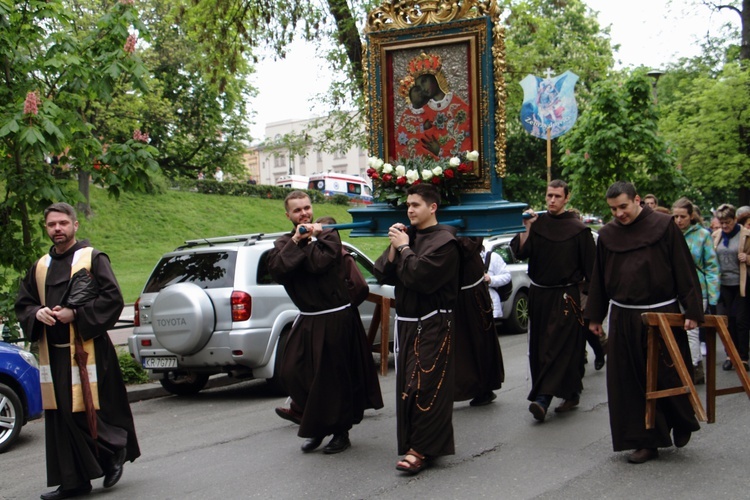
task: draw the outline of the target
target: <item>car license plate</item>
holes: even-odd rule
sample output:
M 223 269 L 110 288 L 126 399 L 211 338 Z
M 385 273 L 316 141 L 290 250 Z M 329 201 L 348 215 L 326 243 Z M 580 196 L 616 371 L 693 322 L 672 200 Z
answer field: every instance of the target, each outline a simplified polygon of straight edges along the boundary
M 143 359 L 143 367 L 147 369 L 175 368 L 177 368 L 177 357 L 147 357 Z

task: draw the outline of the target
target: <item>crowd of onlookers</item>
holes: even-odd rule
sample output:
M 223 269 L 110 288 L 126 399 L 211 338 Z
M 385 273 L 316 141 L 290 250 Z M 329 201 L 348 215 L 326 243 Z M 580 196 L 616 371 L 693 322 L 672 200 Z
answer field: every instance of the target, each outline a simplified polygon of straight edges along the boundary
M 727 315 L 731 337 L 740 356 L 745 370 L 749 370 L 748 359 L 750 323 L 750 300 L 747 293 L 747 256 L 750 251 L 750 206 L 735 207 L 730 204 L 723 204 L 711 211 L 710 221 L 704 220 L 699 209 L 686 198 L 681 198 L 672 204 L 671 210 L 659 205 L 659 200 L 652 194 L 647 194 L 642 201 L 654 210 L 672 215 L 677 226 L 682 230 L 694 259 L 702 289 L 705 309 L 709 313 Z M 694 382 L 699 384 L 705 381 L 701 350 L 705 349 L 700 340 L 700 332 L 696 329 L 688 332 L 694 371 Z M 726 372 L 735 368 L 728 357 L 721 366 Z

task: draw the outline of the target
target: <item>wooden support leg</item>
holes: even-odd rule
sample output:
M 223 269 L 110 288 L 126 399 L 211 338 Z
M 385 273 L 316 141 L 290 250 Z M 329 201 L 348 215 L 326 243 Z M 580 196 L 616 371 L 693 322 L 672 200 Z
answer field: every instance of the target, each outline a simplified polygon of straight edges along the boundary
M 645 424 L 647 429 L 653 429 L 655 424 L 656 402 L 656 398 L 651 398 L 650 395 L 655 393 L 657 388 L 657 372 L 658 368 L 659 344 L 657 340 L 658 331 L 657 327 L 650 326 L 648 329 L 647 346 L 646 383 L 646 405 Z
M 388 372 L 389 342 L 390 317 L 391 301 L 392 300 L 384 297 L 382 302 L 381 311 L 381 341 L 380 345 L 381 363 L 381 376 L 386 376 Z
M 707 417 L 671 329 L 671 326 L 684 326 L 684 316 L 680 314 L 662 313 L 642 313 L 644 323 L 649 326 L 648 332 L 646 378 L 646 408 L 645 423 L 647 429 L 652 429 L 655 424 L 656 400 L 661 398 L 687 394 L 698 419 L 706 422 Z M 674 366 L 683 385 L 663 390 L 657 390 L 658 357 L 660 348 L 657 335 L 661 335 Z
M 378 329 L 380 325 L 381 317 L 381 308 L 382 310 L 381 302 L 376 302 L 375 309 L 374 309 L 370 325 L 368 330 L 367 339 L 370 346 L 372 348 Z
M 684 387 L 689 390 L 688 395 L 697 417 L 701 421 L 705 422 L 707 419 L 706 413 L 699 398 L 691 376 L 687 369 L 683 358 L 666 317 L 662 314 L 659 318 L 659 329 L 664 340 L 675 367 Z
M 726 317 L 721 316 L 717 324 L 717 332 L 727 350 L 741 384 L 742 385 L 716 391 L 717 395 L 730 394 L 744 391 L 750 399 L 750 378 L 744 368 L 741 359 L 728 330 Z
M 708 423 L 715 423 L 716 403 L 716 334 L 717 332 L 715 327 L 705 327 L 706 357 L 706 364 L 705 368 L 706 380 L 706 405 L 707 409 Z

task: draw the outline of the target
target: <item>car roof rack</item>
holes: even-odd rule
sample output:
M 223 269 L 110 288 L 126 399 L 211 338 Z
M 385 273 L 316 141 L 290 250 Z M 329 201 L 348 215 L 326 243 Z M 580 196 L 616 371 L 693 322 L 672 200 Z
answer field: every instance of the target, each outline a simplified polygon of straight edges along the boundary
M 290 232 L 286 231 L 285 232 L 267 233 L 257 233 L 206 238 L 195 239 L 191 240 L 186 240 L 184 244 L 176 248 L 175 251 L 199 246 L 212 246 L 216 244 L 242 242 L 246 245 L 251 245 L 258 241 L 275 239 Z

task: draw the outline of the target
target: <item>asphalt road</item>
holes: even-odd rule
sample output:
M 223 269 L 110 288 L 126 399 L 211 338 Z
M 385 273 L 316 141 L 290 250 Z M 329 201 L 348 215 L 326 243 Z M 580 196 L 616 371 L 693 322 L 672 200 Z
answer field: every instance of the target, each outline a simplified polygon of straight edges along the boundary
M 750 433 L 750 402 L 744 393 L 721 397 L 717 403 L 717 423 L 703 426 L 685 449 L 662 449 L 660 459 L 641 465 L 627 464 L 625 453 L 612 453 L 603 372 L 595 372 L 590 364 L 584 382 L 585 388 L 579 409 L 564 415 L 551 414 L 543 424 L 535 423 L 527 409 L 526 336 L 501 336 L 507 378 L 493 405 L 473 409 L 466 403 L 456 403 L 454 417 L 456 455 L 439 459 L 430 469 L 412 478 L 396 472 L 395 403 L 395 378 L 392 365 L 388 375 L 380 379 L 386 407 L 379 411 L 368 411 L 363 422 L 351 431 L 352 448 L 339 455 L 301 454 L 295 425 L 278 418 L 272 410 L 284 400 L 268 393 L 262 380 L 206 390 L 191 399 L 168 396 L 131 403 L 143 455 L 136 462 L 126 464 L 123 479 L 111 490 L 102 489 L 100 480 L 95 480 L 93 496 L 109 499 L 300 498 L 331 499 L 335 498 L 372 499 L 434 498 L 439 499 L 489 498 L 622 499 L 627 498 L 748 499 L 747 437 Z M 0 499 L 30 499 L 47 490 L 44 469 L 44 422 L 40 420 L 28 423 L 15 447 L 0 457 Z M 737 383 L 735 373 L 718 371 L 719 386 Z

